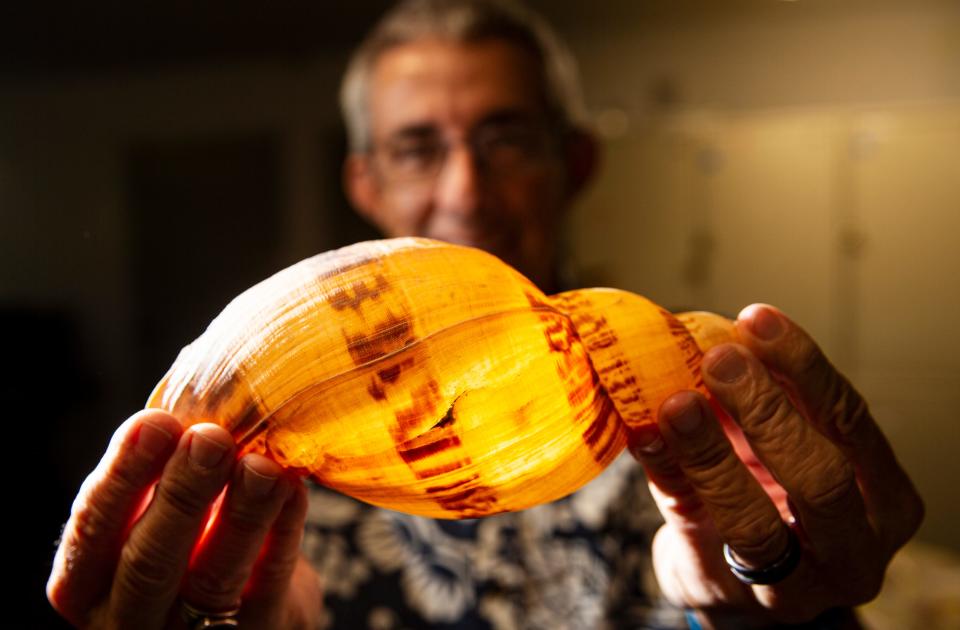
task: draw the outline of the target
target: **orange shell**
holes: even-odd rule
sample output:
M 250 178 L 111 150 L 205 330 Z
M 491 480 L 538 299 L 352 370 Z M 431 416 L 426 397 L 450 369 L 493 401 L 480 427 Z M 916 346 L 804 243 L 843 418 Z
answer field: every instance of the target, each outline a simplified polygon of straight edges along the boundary
M 373 504 L 411 513 L 443 518 L 469 518 L 526 508 L 566 496 L 596 476 L 624 449 L 631 429 L 652 421 L 662 400 L 678 389 L 702 387 L 698 369 L 705 346 L 733 339 L 732 324 L 721 317 L 703 313 L 675 316 L 638 295 L 611 289 L 584 289 L 546 297 L 528 280 L 493 256 L 479 250 L 425 239 L 406 238 L 361 243 L 307 259 L 252 287 L 232 301 L 195 342 L 183 349 L 146 404 L 172 412 L 186 425 L 212 421 L 229 429 L 245 452 L 260 452 L 330 487 Z

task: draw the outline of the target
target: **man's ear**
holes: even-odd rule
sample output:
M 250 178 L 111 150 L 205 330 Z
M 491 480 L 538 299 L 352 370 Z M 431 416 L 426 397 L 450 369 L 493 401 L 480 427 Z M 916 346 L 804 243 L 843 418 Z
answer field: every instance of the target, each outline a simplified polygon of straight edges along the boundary
M 343 183 L 346 194 L 351 204 L 362 217 L 375 226 L 380 226 L 381 190 L 380 184 L 373 170 L 369 155 L 361 153 L 350 153 L 344 162 L 343 175 Z
M 569 132 L 565 138 L 564 151 L 564 156 L 567 173 L 567 196 L 571 199 L 581 192 L 592 179 L 600 160 L 600 151 L 596 137 L 590 132 L 584 129 L 576 128 Z

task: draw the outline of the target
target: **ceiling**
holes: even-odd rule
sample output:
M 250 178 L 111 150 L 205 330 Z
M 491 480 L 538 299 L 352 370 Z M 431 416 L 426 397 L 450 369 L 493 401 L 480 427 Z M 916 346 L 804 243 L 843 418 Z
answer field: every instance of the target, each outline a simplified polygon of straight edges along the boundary
M 273 2 L 246 0 L 178 0 L 156 1 L 103 0 L 88 2 L 39 0 L 1 3 L 0 10 L 0 77 L 26 77 L 118 71 L 137 71 L 159 67 L 257 58 L 298 58 L 319 53 L 347 51 L 352 48 L 375 21 L 393 2 L 389 0 L 284 0 Z M 530 4 L 554 22 L 561 32 L 599 31 L 639 21 L 712 20 L 746 12 L 834 12 L 846 10 L 874 10 L 880 6 L 897 7 L 901 0 L 645 0 L 527 0 Z M 949 3 L 957 0 L 912 0 L 929 4 Z
M 88 73 L 109 70 L 136 70 L 155 67 L 246 58 L 293 57 L 330 50 L 344 50 L 355 44 L 365 31 L 390 4 L 389 0 L 365 0 L 350 2 L 315 0 L 284 0 L 272 3 L 245 0 L 196 2 L 181 0 L 135 2 L 116 0 L 102 0 L 95 2 L 6 2 L 0 9 L 0 72 L 8 76 Z

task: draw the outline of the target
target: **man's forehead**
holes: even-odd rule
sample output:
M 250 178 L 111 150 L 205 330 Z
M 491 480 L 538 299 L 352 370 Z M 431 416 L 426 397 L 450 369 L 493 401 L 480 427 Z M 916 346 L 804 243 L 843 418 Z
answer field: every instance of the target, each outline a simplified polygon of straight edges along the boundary
M 374 135 L 381 138 L 406 128 L 428 126 L 469 128 L 491 116 L 514 115 L 537 119 L 546 115 L 541 78 L 536 61 L 527 51 L 507 41 L 493 39 L 464 43 L 440 39 L 423 39 L 397 46 L 384 52 L 375 63 L 371 78 L 368 103 Z

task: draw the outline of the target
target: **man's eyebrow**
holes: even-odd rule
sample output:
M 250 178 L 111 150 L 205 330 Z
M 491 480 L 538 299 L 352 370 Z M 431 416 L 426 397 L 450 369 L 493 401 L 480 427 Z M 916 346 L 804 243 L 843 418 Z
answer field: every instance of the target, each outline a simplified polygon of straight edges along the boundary
M 388 137 L 392 141 L 427 139 L 433 138 L 439 136 L 439 130 L 434 124 L 428 123 L 417 123 L 400 128 Z
M 488 113 L 475 124 L 474 128 L 495 127 L 502 125 L 523 124 L 531 124 L 539 121 L 540 117 L 531 112 L 516 108 L 503 108 Z M 412 123 L 397 130 L 388 136 L 390 141 L 398 141 L 436 138 L 441 135 L 440 129 L 436 124 L 428 122 Z
M 532 113 L 519 109 L 509 108 L 494 111 L 483 117 L 475 127 L 483 127 L 516 124 L 529 124 L 537 122 L 540 118 Z

